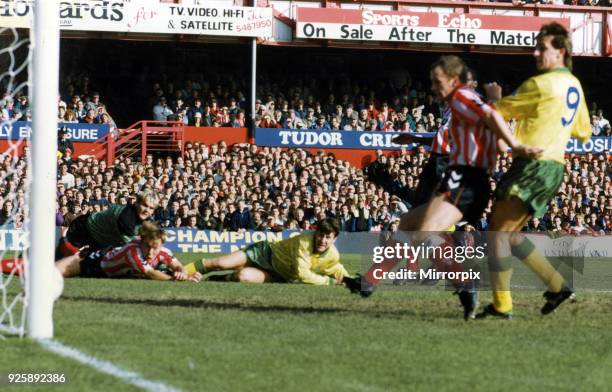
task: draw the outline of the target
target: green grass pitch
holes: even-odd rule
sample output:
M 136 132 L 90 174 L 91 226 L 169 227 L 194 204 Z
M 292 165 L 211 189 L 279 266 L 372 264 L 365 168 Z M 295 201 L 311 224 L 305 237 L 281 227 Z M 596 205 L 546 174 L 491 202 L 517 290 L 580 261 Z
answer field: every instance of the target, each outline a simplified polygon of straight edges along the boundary
M 464 322 L 457 299 L 447 291 L 437 289 L 411 290 L 407 288 L 384 289 L 367 299 L 349 295 L 344 288 L 281 284 L 253 285 L 207 282 L 198 284 L 126 280 L 71 279 L 66 281 L 64 294 L 55 307 L 55 336 L 58 341 L 137 373 L 150 380 L 157 380 L 186 391 L 538 391 L 607 391 L 612 383 L 612 293 L 580 292 L 577 303 L 565 304 L 554 314 L 545 318 L 540 316 L 541 290 L 515 292 L 515 319 L 511 321 L 491 320 Z M 68 384 L 52 387 L 0 387 L 1 391 L 136 391 L 136 387 L 46 351 L 27 339 L 8 338 L 0 341 L 0 372 L 18 371 L 61 372 L 68 376 Z M 354 271 L 358 268 L 358 260 L 345 260 Z M 481 304 L 490 301 L 489 292 L 482 292 Z M 197 255 L 183 255 L 182 260 L 194 259 Z

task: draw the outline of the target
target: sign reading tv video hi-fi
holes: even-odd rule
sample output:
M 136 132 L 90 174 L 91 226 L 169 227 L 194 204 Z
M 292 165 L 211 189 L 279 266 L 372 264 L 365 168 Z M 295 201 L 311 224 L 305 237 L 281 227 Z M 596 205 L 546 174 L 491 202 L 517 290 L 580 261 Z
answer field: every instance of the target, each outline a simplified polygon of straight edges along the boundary
M 534 46 L 538 31 L 543 24 L 557 21 L 569 29 L 569 19 L 523 16 L 503 16 L 478 14 L 388 11 L 378 10 L 368 10 L 305 8 L 297 8 L 296 38 L 337 40 L 380 41 L 422 43 L 482 45 L 529 47 Z
M 147 33 L 263 37 L 272 37 L 273 8 L 224 6 L 214 2 L 202 1 L 200 5 L 166 3 L 150 0 L 132 0 L 128 1 L 116 0 L 93 1 L 81 0 L 62 0 L 59 9 L 60 26 L 62 30 L 118 32 L 125 33 Z M 0 21 L 2 27 L 30 28 L 32 15 L 32 2 L 24 0 L 1 0 L 0 5 Z

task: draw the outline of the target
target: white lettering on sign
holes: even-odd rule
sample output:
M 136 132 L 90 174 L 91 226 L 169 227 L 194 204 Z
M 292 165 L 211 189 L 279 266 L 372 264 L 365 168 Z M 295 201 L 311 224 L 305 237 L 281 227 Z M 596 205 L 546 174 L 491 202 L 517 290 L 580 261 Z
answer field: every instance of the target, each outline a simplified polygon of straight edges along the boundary
M 375 13 L 371 10 L 366 10 L 362 12 L 363 23 L 369 25 L 377 24 L 382 25 L 407 26 L 419 26 L 419 16 L 415 15 L 384 14 Z
M 593 138 L 584 143 L 580 143 L 577 139 L 571 139 L 568 143 L 566 147 L 566 152 L 576 153 L 581 154 L 590 152 L 593 153 L 603 153 L 612 151 L 612 138 Z
M 18 128 L 19 136 L 20 139 L 27 138 L 31 137 L 30 136 L 31 130 L 29 127 L 25 126 Z
M 279 132 L 279 136 L 281 137 L 281 145 L 300 145 L 311 146 L 315 145 L 328 146 L 341 146 L 343 145 L 341 133 L 337 132 L 325 132 L 303 131 L 294 131 L 284 130 Z
M 359 140 L 361 146 L 367 147 L 380 148 L 382 147 L 387 148 L 394 147 L 398 147 L 398 145 L 392 142 L 392 139 L 398 135 L 397 133 L 393 132 L 389 132 L 384 134 L 378 133 L 367 133 L 367 132 L 360 135 Z
M 0 127 L 0 137 L 6 137 L 6 138 L 10 137 L 11 125 L 10 123 L 3 123 Z
M 248 7 L 216 5 L 214 1 L 198 1 L 203 4 L 194 6 L 147 0 L 100 0 L 94 1 L 72 0 L 54 0 L 60 2 L 60 29 L 65 30 L 102 31 L 116 32 L 143 33 L 199 34 L 233 36 L 272 37 L 273 12 L 271 7 Z M 31 0 L 0 0 L 0 15 L 3 27 L 11 27 L 30 28 L 32 15 Z
M 449 28 L 474 29 L 479 29 L 482 25 L 482 20 L 476 17 L 472 18 L 468 17 L 464 14 L 454 17 L 449 14 L 440 13 L 442 14 L 438 14 L 438 27 Z
M 68 133 L 70 138 L 73 138 L 77 140 L 97 140 L 98 138 L 98 129 L 76 128 L 75 129 L 71 129 Z

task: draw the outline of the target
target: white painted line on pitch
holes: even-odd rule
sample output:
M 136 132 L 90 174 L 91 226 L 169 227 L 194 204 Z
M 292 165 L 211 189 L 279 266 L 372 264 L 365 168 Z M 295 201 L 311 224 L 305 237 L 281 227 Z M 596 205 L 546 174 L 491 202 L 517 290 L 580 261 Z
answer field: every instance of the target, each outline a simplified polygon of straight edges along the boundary
M 158 381 L 147 380 L 137 373 L 123 369 L 110 362 L 98 359 L 82 352 L 77 349 L 64 345 L 57 341 L 50 339 L 40 339 L 38 341 L 42 347 L 60 356 L 72 359 L 83 364 L 91 367 L 98 371 L 120 379 L 125 382 L 136 386 L 146 391 L 155 392 L 181 392 L 181 390 L 167 385 Z

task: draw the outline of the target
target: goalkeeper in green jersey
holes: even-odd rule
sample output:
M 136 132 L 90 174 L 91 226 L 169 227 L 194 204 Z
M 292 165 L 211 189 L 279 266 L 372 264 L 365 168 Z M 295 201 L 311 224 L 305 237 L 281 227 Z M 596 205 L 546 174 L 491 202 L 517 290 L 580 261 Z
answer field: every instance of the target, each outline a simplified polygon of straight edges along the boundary
M 489 228 L 489 243 L 492 254 L 488 259 L 493 296 L 493 303 L 487 306 L 477 317 L 495 316 L 510 319 L 512 312 L 512 301 L 509 288 L 512 271 L 512 257 L 518 257 L 549 287 L 544 294 L 546 302 L 541 310 L 542 314 L 548 314 L 574 294 L 570 286 L 527 238 L 518 233 L 532 216 L 541 217 L 563 181 L 565 148 L 570 138 L 574 137 L 584 142 L 591 137 L 591 129 L 586 102 L 580 81 L 571 74 L 572 60 L 572 46 L 568 31 L 560 24 L 554 22 L 541 27 L 533 54 L 539 74 L 525 81 L 513 95 L 501 99 L 501 88 L 495 83 L 484 86 L 489 99 L 496 101 L 494 106 L 506 120 L 513 118 L 518 121 L 515 136 L 520 143 L 542 148 L 544 152 L 536 159 L 516 158 L 508 172 L 502 177 L 496 191 L 496 198 Z
M 70 224 L 65 238 L 61 239 L 58 248 L 58 258 L 76 254 L 81 248 L 86 247 L 91 251 L 112 247 L 122 246 L 135 239 L 143 222 L 151 219 L 153 213 L 159 202 L 159 195 L 150 189 L 137 194 L 135 203 L 131 205 L 110 205 L 106 210 L 78 217 Z
M 230 270 L 236 271 L 229 277 L 234 281 L 253 283 L 281 282 L 300 283 L 319 285 L 333 285 L 345 283 L 349 279 L 349 274 L 341 263 L 339 253 L 334 244 L 339 232 L 339 223 L 334 219 L 325 219 L 318 222 L 316 231 L 304 233 L 291 238 L 276 242 L 263 241 L 252 244 L 243 249 L 215 259 L 205 259 L 185 266 L 186 272 L 190 274 L 197 271 L 203 274 L 211 271 Z

